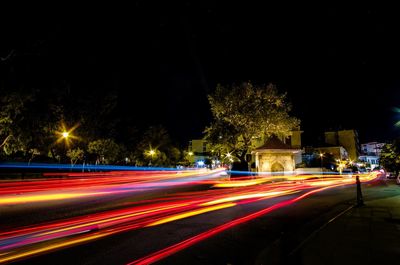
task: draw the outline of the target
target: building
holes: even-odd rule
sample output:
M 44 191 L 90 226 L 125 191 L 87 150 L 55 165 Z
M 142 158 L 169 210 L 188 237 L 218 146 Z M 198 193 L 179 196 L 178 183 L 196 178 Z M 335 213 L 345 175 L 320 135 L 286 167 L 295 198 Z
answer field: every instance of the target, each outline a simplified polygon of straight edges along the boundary
M 359 160 L 367 164 L 366 166 L 365 164 L 367 170 L 372 170 L 377 167 L 379 167 L 379 156 L 371 155 L 361 155 L 360 157 L 359 155 Z
M 366 165 L 365 164 L 367 170 L 372 170 L 377 167 L 379 167 L 379 159 L 382 149 L 385 144 L 386 143 L 373 142 L 369 142 L 367 143 L 361 144 L 361 155 L 359 156 L 359 160 L 365 163 Z
M 302 142 L 301 141 L 301 134 L 304 132 L 299 129 L 298 129 L 291 131 L 291 135 L 286 138 L 280 138 L 280 141 L 285 144 L 290 146 L 291 148 L 296 149 L 301 149 Z M 253 147 L 258 148 L 264 145 L 268 139 L 264 137 L 261 137 L 253 139 L 253 144 L 252 142 Z M 295 156 L 295 160 L 296 164 L 300 163 L 302 162 L 301 153 L 300 153 Z M 256 161 L 253 153 L 252 161 Z
M 188 158 L 190 163 L 197 166 L 204 166 L 204 164 L 205 160 L 209 157 L 208 154 L 209 149 L 208 146 L 207 141 L 202 139 L 197 139 L 189 141 L 188 150 L 189 158 Z
M 371 142 L 367 143 L 361 144 L 361 154 L 365 156 L 377 156 L 379 157 L 383 147 L 386 144 L 384 143 L 374 142 Z
M 257 147 L 252 152 L 247 154 L 246 159 L 253 171 L 279 171 L 292 171 L 295 169 L 295 165 L 302 162 L 301 151 L 301 133 L 304 131 L 294 130 L 289 137 L 282 139 L 278 139 L 277 137 L 273 137 L 267 140 L 263 137 L 254 138 L 252 142 L 253 147 Z M 213 152 L 205 139 L 196 139 L 189 141 L 188 149 L 188 159 L 191 164 L 199 167 L 203 166 L 207 159 L 212 159 L 212 163 L 218 164 L 223 162 L 218 160 L 219 154 Z M 267 169 L 267 158 L 277 162 L 274 166 Z M 263 165 L 263 169 L 257 167 L 257 159 Z M 234 161 L 232 158 L 230 161 L 222 160 L 229 163 Z
M 319 153 L 325 154 L 327 153 L 332 155 L 335 160 L 345 160 L 349 158 L 348 152 L 347 151 L 344 147 L 340 146 L 327 146 L 325 147 L 318 147 L 314 148 L 315 151 Z
M 291 173 L 295 170 L 296 162 L 296 157 L 301 157 L 301 149 L 293 147 L 293 146 L 285 143 L 276 137 L 271 137 L 266 143 L 259 147 L 253 150 L 252 153 L 255 157 L 255 163 L 256 171 L 261 172 L 277 172 L 285 174 Z
M 326 143 L 332 146 L 340 146 L 344 147 L 347 151 L 349 158 L 350 159 L 354 161 L 358 160 L 359 153 L 359 147 L 358 134 L 356 130 L 341 130 L 339 131 L 333 131 L 325 132 L 325 143 Z

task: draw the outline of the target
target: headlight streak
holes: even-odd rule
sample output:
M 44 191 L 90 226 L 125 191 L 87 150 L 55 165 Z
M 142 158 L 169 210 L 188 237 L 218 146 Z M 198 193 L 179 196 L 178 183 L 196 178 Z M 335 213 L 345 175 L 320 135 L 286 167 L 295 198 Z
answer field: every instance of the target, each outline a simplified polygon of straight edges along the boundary
M 189 211 L 185 213 L 173 215 L 166 218 L 161 219 L 155 222 L 151 223 L 145 226 L 153 226 L 158 225 L 177 220 L 190 217 L 204 213 L 208 212 L 222 209 L 234 206 L 237 204 L 235 203 L 225 203 L 219 205 L 208 207 L 203 208 L 198 210 L 190 211 Z
M 131 192 L 185 185 L 200 183 L 204 179 L 211 179 L 220 177 L 221 169 L 211 171 L 199 170 L 180 172 L 171 171 L 166 173 L 164 172 L 156 172 L 152 173 L 146 172 L 115 172 L 103 173 L 101 177 L 92 179 L 86 177 L 85 173 L 80 173 L 84 177 L 75 179 L 55 180 L 23 181 L 12 181 L 0 182 L 0 205 L 8 205 L 32 203 L 70 199 L 96 195 L 97 196 L 103 196 L 126 192 Z
M 354 183 L 354 179 L 346 179 L 340 178 L 334 181 L 329 181 L 325 178 L 300 181 L 291 181 L 270 183 L 261 185 L 253 185 L 246 187 L 208 190 L 199 192 L 190 192 L 172 195 L 163 199 L 157 199 L 140 202 L 146 204 L 118 210 L 114 210 L 82 217 L 73 218 L 69 220 L 56 222 L 0 232 L 0 263 L 18 259 L 46 252 L 87 242 L 114 234 L 150 226 L 154 226 L 208 212 L 232 207 L 236 205 L 249 203 L 298 192 L 302 190 L 313 189 L 319 186 L 328 185 L 332 186 L 319 188 L 316 192 L 325 189 Z M 304 195 L 298 196 L 299 200 L 315 192 L 310 190 Z M 373 179 L 373 175 L 365 178 L 366 182 Z
M 51 201 L 56 200 L 61 200 L 79 198 L 81 197 L 96 196 L 107 194 L 109 194 L 109 192 L 95 192 L 93 193 L 66 193 L 50 194 L 36 195 L 24 196 L 20 196 L 6 197 L 0 198 L 0 205 L 8 205 L 19 204 L 35 202 Z
M 309 196 L 312 194 L 331 188 L 345 185 L 347 184 L 338 184 L 333 186 L 320 188 L 315 190 L 310 191 L 304 194 L 293 199 L 288 200 L 281 202 L 257 212 L 234 220 L 214 228 L 178 243 L 139 259 L 129 263 L 126 265 L 144 265 L 151 264 L 189 247 L 199 242 L 211 237 L 228 229 L 241 224 L 252 220 L 258 217 L 262 216 L 275 210 L 289 205 L 300 200 Z

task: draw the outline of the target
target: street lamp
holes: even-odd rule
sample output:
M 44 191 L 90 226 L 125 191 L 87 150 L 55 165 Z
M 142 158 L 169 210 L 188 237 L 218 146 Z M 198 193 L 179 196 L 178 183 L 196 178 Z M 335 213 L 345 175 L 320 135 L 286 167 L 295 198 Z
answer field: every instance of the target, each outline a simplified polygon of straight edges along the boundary
M 58 136 L 56 143 L 59 143 L 63 141 L 65 142 L 66 147 L 69 147 L 71 141 L 79 139 L 80 138 L 73 134 L 73 131 L 79 127 L 79 124 L 75 124 L 72 128 L 68 129 L 67 128 L 63 122 L 60 127 L 60 131 L 56 131 L 56 133 Z
M 69 132 L 64 131 L 62 134 L 62 136 L 65 140 L 66 139 L 69 137 Z
M 189 157 L 188 156 L 189 166 L 191 166 L 195 161 L 195 159 L 192 160 L 192 158 L 194 154 L 192 151 L 190 151 L 187 153 Z
M 320 153 L 319 156 L 320 156 L 321 166 L 321 174 L 323 174 L 323 153 Z
M 339 174 L 342 175 L 343 167 L 343 163 L 341 159 L 336 159 L 337 164 L 338 166 Z
M 150 167 L 152 164 L 153 157 L 156 153 L 155 150 L 151 149 L 147 152 L 148 157 L 149 156 L 150 156 L 150 160 L 149 165 Z

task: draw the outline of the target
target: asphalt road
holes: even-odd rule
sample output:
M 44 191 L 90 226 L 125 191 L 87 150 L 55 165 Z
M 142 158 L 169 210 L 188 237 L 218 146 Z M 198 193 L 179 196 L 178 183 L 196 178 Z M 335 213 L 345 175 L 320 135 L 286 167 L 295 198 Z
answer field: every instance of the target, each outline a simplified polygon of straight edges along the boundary
M 226 229 L 178 252 L 159 260 L 156 264 L 282 264 L 291 263 L 296 264 L 296 255 L 289 255 L 295 248 L 313 232 L 333 217 L 347 209 L 355 203 L 356 190 L 354 184 L 325 190 L 293 203 L 279 207 L 259 217 Z M 15 264 L 126 264 L 136 261 L 141 258 L 174 245 L 232 221 L 297 197 L 300 193 L 277 197 L 201 214 L 156 226 L 152 226 L 116 234 L 97 240 L 67 248 L 21 261 Z M 371 198 L 375 198 L 387 195 L 382 191 L 387 187 L 386 181 L 382 180 L 369 184 L 363 184 L 363 190 L 366 202 Z

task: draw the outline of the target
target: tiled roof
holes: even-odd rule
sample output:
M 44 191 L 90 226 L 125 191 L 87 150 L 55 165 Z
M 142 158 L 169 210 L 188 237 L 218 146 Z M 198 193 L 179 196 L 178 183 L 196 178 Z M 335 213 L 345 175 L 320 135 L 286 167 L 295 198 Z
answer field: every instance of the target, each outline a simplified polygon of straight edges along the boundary
M 255 149 L 256 150 L 273 149 L 296 149 L 289 145 L 284 143 L 276 137 L 271 137 L 265 144 Z

